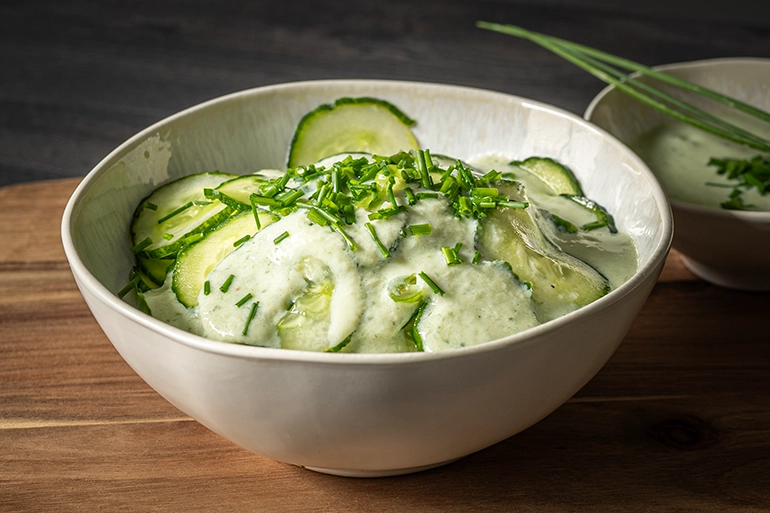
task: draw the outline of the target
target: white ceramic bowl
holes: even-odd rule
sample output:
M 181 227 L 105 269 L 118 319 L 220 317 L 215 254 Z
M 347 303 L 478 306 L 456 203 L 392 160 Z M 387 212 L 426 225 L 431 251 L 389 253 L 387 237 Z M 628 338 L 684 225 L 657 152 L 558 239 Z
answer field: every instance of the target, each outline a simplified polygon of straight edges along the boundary
M 93 314 L 120 354 L 148 384 L 181 410 L 234 443 L 273 459 L 339 475 L 372 476 L 407 473 L 446 463 L 499 442 L 536 423 L 566 401 L 596 374 L 615 350 L 652 289 L 668 253 L 672 229 L 669 204 L 653 176 L 638 157 L 612 137 L 578 117 L 546 105 L 505 94 L 443 85 L 380 81 L 320 81 L 264 87 L 209 101 L 163 120 L 126 141 L 93 169 L 74 193 L 64 213 L 62 229 L 64 247 L 77 283 Z M 531 330 L 482 345 L 444 352 L 379 355 L 311 353 L 228 344 L 195 336 L 155 320 L 117 298 L 115 292 L 125 284 L 132 261 L 127 230 L 135 205 L 159 184 L 190 173 L 214 170 L 243 173 L 266 167 L 283 167 L 290 138 L 300 117 L 314 107 L 342 96 L 373 96 L 389 100 L 419 121 L 415 132 L 423 147 L 462 158 L 498 150 L 517 158 L 534 155 L 555 157 L 576 170 L 588 194 L 614 213 L 619 229 L 631 234 L 639 250 L 639 270 L 631 280 L 598 301 L 574 313 Z
M 732 211 L 671 200 L 672 208 L 676 227 L 673 246 L 682 253 L 685 265 L 697 276 L 720 286 L 748 290 L 770 290 L 770 212 Z M 725 58 L 666 65 L 655 68 L 734 97 L 770 111 L 770 59 L 748 58 Z M 606 130 L 625 143 L 630 143 L 642 134 L 667 121 L 666 116 L 610 86 L 597 95 L 586 110 L 585 118 Z

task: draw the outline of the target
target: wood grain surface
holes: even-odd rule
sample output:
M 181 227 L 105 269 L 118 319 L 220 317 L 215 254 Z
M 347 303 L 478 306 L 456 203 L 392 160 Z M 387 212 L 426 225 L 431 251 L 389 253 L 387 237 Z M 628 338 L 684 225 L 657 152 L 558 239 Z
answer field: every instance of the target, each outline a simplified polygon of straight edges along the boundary
M 158 396 L 122 361 L 91 316 L 72 279 L 60 244 L 59 225 L 65 202 L 78 182 L 77 178 L 0 187 L 0 204 L 15 215 L 0 218 L 0 511 L 202 511 L 442 511 L 623 511 L 751 512 L 770 511 L 770 341 L 767 336 L 770 295 L 732 291 L 706 284 L 687 272 L 674 251 L 657 286 L 621 346 L 602 371 L 572 399 L 537 425 L 503 442 L 444 467 L 414 475 L 367 480 L 332 477 L 266 459 L 235 446 L 198 424 Z

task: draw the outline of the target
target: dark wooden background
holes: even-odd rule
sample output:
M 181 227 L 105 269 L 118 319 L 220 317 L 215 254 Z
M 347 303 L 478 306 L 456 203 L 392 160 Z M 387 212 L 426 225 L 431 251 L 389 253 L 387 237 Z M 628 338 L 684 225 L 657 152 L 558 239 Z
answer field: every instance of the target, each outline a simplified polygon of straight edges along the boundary
M 211 98 L 247 88 L 290 81 L 336 78 L 385 78 L 450 83 L 496 90 L 544 101 L 580 114 L 603 84 L 531 43 L 474 28 L 475 20 L 513 23 L 615 52 L 649 65 L 721 56 L 770 56 L 770 3 L 766 0 L 707 1 L 685 0 L 630 2 L 610 0 L 406 0 L 156 1 L 114 1 L 3 0 L 0 9 L 0 184 L 84 175 L 113 148 L 143 128 L 179 110 Z

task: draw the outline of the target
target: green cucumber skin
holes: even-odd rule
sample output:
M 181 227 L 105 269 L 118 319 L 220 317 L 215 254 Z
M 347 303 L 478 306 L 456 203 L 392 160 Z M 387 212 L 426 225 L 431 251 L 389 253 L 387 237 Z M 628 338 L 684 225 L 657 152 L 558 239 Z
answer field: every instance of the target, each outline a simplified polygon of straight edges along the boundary
M 477 237 L 477 245 L 488 260 L 503 260 L 508 262 L 519 280 L 531 284 L 534 303 L 544 304 L 543 297 L 550 294 L 552 290 L 577 291 L 580 299 L 574 303 L 576 307 L 586 305 L 611 291 L 609 281 L 600 273 L 585 262 L 560 251 L 543 232 L 530 207 L 521 210 L 497 209 L 479 223 L 479 233 Z M 529 263 L 532 258 L 555 270 L 554 275 L 564 276 L 569 274 L 560 271 L 565 268 L 575 274 L 571 284 L 565 279 L 558 283 L 545 283 L 543 278 L 532 272 Z M 499 240 L 500 247 L 491 247 L 492 240 L 485 236 L 485 229 L 500 229 L 506 236 Z M 528 201 L 525 193 L 511 186 L 507 193 L 510 198 L 519 201 Z M 517 253 L 524 256 L 522 261 L 512 260 L 517 252 L 509 250 L 515 246 L 521 250 Z
M 512 161 L 510 164 L 524 169 L 540 179 L 546 184 L 551 187 L 555 194 L 561 194 L 584 195 L 578 179 L 575 175 L 568 167 L 553 159 L 546 157 L 530 157 L 522 161 Z M 561 186 L 557 189 L 553 180 L 551 178 L 554 176 L 560 178 Z
M 227 208 L 206 221 L 203 225 L 198 226 L 181 236 L 158 247 L 146 250 L 141 253 L 144 257 L 152 259 L 161 259 L 175 256 L 188 242 L 188 237 L 204 234 L 236 213 L 238 209 Z M 201 177 L 212 177 L 221 178 L 221 183 L 238 176 L 231 174 L 215 171 L 185 176 L 155 188 L 152 193 L 143 199 L 139 204 L 132 217 L 130 236 L 133 246 L 151 234 L 147 233 L 137 233 L 137 227 L 140 218 L 150 203 L 156 204 L 151 200 L 159 194 L 169 190 L 168 188 L 179 187 L 186 182 Z M 170 211 L 177 207 L 182 206 L 184 202 L 172 206 L 166 211 Z M 205 197 L 202 189 L 200 197 Z M 153 239 L 153 243 L 159 242 Z
M 369 97 L 344 97 L 338 99 L 331 103 L 327 104 L 322 104 L 306 114 L 300 119 L 289 146 L 289 152 L 287 158 L 287 168 L 296 167 L 297 163 L 297 148 L 306 127 L 310 125 L 314 119 L 340 107 L 355 105 L 376 105 L 384 108 L 396 117 L 407 129 L 415 125 L 416 121 L 408 116 L 396 106 L 385 100 Z M 321 158 L 328 157 L 323 155 Z
M 253 174 L 251 175 L 245 175 L 236 177 L 221 184 L 216 188 L 214 197 L 234 208 L 239 208 L 250 209 L 251 205 L 248 199 L 249 193 L 252 192 L 256 193 L 258 189 L 258 185 L 253 191 L 248 191 L 247 188 L 242 188 L 246 197 L 246 201 L 241 201 L 237 196 L 228 190 L 240 181 L 246 181 L 251 182 L 256 179 L 260 179 L 262 184 L 269 180 L 257 174 Z
M 181 250 L 171 271 L 172 279 L 172 289 L 180 302 L 189 308 L 197 305 L 198 295 L 203 286 L 206 276 L 200 276 L 201 280 L 191 275 L 200 267 L 200 259 L 212 258 L 222 247 L 226 250 L 225 254 L 220 253 L 222 258 L 210 260 L 208 267 L 213 268 L 228 254 L 238 248 L 231 244 L 240 240 L 247 235 L 251 237 L 259 231 L 254 220 L 253 214 L 250 210 L 240 212 L 208 233 L 200 240 L 186 247 Z M 264 213 L 260 218 L 261 227 L 265 227 L 273 222 L 273 216 Z M 183 290 L 182 281 L 194 284 L 189 288 L 195 292 L 187 295 Z M 220 234 L 224 238 L 210 248 L 212 237 Z M 190 262 L 189 258 L 198 258 L 199 262 Z M 200 250 L 203 250 L 203 254 L 199 255 Z

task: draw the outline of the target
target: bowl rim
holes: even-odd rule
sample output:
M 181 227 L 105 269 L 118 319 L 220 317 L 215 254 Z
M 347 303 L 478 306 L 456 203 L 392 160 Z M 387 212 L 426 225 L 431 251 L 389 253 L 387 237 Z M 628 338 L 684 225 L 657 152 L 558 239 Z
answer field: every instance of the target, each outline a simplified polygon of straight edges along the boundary
M 503 349 L 509 346 L 534 343 L 544 334 L 560 330 L 577 319 L 605 309 L 620 301 L 639 287 L 662 266 L 671 247 L 673 235 L 673 220 L 669 201 L 653 174 L 641 159 L 611 134 L 577 115 L 555 106 L 515 95 L 479 88 L 440 83 L 396 80 L 361 79 L 327 79 L 289 82 L 256 87 L 219 96 L 184 109 L 164 118 L 141 130 L 120 144 L 91 169 L 78 185 L 66 204 L 61 223 L 61 236 L 65 254 L 78 286 L 85 288 L 112 311 L 146 328 L 175 342 L 204 352 L 244 359 L 282 361 L 299 363 L 365 365 L 404 365 L 466 357 Z M 269 348 L 217 341 L 193 334 L 165 323 L 146 314 L 121 299 L 101 283 L 87 268 L 78 255 L 71 230 L 75 208 L 97 179 L 110 168 L 106 166 L 128 147 L 170 122 L 221 102 L 235 101 L 245 96 L 266 94 L 285 89 L 297 89 L 330 86 L 346 87 L 357 86 L 426 87 L 452 91 L 461 94 L 480 94 L 512 100 L 524 107 L 548 111 L 558 116 L 568 118 L 585 129 L 597 133 L 621 150 L 650 183 L 652 195 L 661 216 L 660 233 L 646 263 L 639 267 L 631 278 L 614 290 L 590 304 L 561 317 L 515 334 L 472 346 L 435 352 L 380 353 L 363 354 L 355 353 L 327 353 Z
M 770 211 L 754 211 L 722 209 L 673 199 L 668 199 L 675 210 L 689 211 L 694 214 L 707 215 L 725 219 L 734 218 L 744 221 L 755 221 L 770 222 Z M 720 57 L 688 61 L 669 63 L 651 67 L 657 71 L 666 71 L 725 65 L 743 64 L 767 66 L 770 70 L 770 58 L 756 57 Z M 591 118 L 593 113 L 604 98 L 616 88 L 611 84 L 604 87 L 591 101 L 585 111 L 583 116 L 587 121 L 592 122 Z M 630 75 L 638 78 L 641 73 L 635 72 Z

